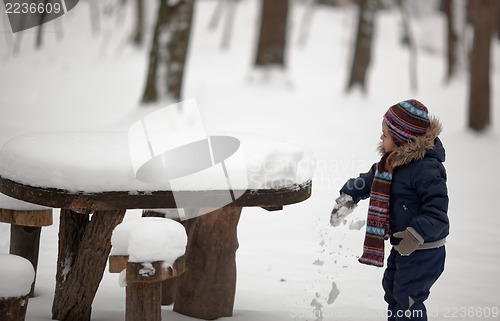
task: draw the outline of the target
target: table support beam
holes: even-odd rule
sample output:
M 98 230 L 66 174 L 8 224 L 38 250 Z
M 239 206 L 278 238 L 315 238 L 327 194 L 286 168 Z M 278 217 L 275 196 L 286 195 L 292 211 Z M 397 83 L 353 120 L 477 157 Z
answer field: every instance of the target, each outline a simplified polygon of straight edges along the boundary
M 237 227 L 242 207 L 225 207 L 204 215 L 183 222 L 188 236 L 188 242 L 186 250 L 186 266 L 185 273 L 178 278 L 178 286 L 173 311 L 189 316 L 207 320 L 211 320 L 219 318 L 232 316 L 233 310 L 236 286 L 236 264 L 235 257 L 238 246 Z
M 90 215 L 77 213 L 69 209 L 61 209 L 59 237 L 59 249 L 56 280 L 56 287 L 52 310 L 52 319 L 63 321 L 90 321 L 91 306 L 104 272 L 111 247 L 111 235 L 114 228 L 122 221 L 125 214 L 125 209 L 95 211 L 90 220 Z

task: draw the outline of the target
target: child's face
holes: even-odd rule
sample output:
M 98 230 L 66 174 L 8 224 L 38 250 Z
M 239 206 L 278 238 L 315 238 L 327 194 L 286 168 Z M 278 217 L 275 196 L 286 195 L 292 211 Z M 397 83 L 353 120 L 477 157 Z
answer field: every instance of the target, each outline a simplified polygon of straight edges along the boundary
M 391 136 L 387 125 L 384 120 L 383 122 L 382 120 L 382 130 L 383 132 L 380 138 L 382 140 L 383 144 L 384 150 L 389 153 L 393 151 L 396 147 L 393 140 Z

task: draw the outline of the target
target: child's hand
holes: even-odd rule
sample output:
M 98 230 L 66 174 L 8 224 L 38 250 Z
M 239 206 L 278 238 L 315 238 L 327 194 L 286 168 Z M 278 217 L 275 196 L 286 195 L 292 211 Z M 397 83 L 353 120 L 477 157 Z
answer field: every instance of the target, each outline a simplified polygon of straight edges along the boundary
M 346 216 L 353 212 L 357 205 L 353 201 L 352 196 L 342 193 L 336 200 L 336 204 L 332 210 L 330 220 L 330 224 L 335 227 L 339 226 L 340 224 Z
M 420 240 L 415 236 L 407 229 L 407 230 L 399 232 L 393 234 L 394 237 L 403 239 L 399 242 L 398 248 L 398 252 L 402 255 L 406 256 L 409 255 L 417 249 L 423 242 Z

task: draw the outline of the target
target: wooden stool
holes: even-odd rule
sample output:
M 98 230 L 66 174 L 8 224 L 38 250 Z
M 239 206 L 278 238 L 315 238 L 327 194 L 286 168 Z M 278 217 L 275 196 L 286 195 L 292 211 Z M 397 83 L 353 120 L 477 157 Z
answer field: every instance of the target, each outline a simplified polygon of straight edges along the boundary
M 53 221 L 52 210 L 22 210 L 0 209 L 0 222 L 8 223 L 11 224 L 10 249 L 9 253 L 12 254 L 21 256 L 31 262 L 35 271 L 35 277 L 33 281 L 29 295 L 33 297 L 34 288 L 36 277 L 36 273 L 38 262 L 40 236 L 42 227 L 52 225 Z
M 176 277 L 184 272 L 184 256 L 177 259 L 173 266 L 165 270 L 162 266 L 164 261 L 158 261 L 150 263 L 145 262 L 141 263 L 128 262 L 128 256 L 120 255 L 111 255 L 109 258 L 109 273 L 119 273 L 126 269 L 126 308 L 125 321 L 138 321 L 142 320 L 149 321 L 161 321 L 161 305 L 162 281 Z
M 162 286 L 161 303 L 163 305 L 169 305 L 174 304 L 177 290 L 177 278 L 170 278 L 162 282 Z M 169 218 L 180 222 L 179 214 L 178 213 L 178 209 L 150 209 L 148 210 L 143 210 L 142 217 L 154 217 Z
M 176 277 L 184 272 L 184 257 L 187 238 L 184 227 L 178 222 L 156 217 L 143 217 L 143 218 L 124 221 L 115 228 L 111 237 L 112 249 L 109 259 L 109 272 L 114 273 L 124 272 L 126 284 L 126 308 L 125 321 L 161 321 L 162 282 Z
M 35 272 L 31 262 L 19 256 L 8 254 L 0 254 L 0 320 L 5 321 L 24 321 L 26 313 L 29 297 L 29 292 L 35 276 Z

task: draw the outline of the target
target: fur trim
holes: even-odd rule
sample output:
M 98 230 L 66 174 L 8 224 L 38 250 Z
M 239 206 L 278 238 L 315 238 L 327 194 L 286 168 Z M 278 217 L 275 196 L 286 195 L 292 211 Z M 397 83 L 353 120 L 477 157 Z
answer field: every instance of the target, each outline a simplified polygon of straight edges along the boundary
M 394 168 L 403 165 L 408 164 L 413 161 L 423 159 L 427 149 L 434 149 L 434 140 L 438 137 L 442 130 L 442 126 L 438 119 L 431 116 L 430 121 L 430 125 L 425 134 L 417 137 L 413 142 L 404 144 L 393 151 L 387 159 L 386 167 L 392 172 Z M 385 152 L 381 143 L 379 150 L 383 155 Z

